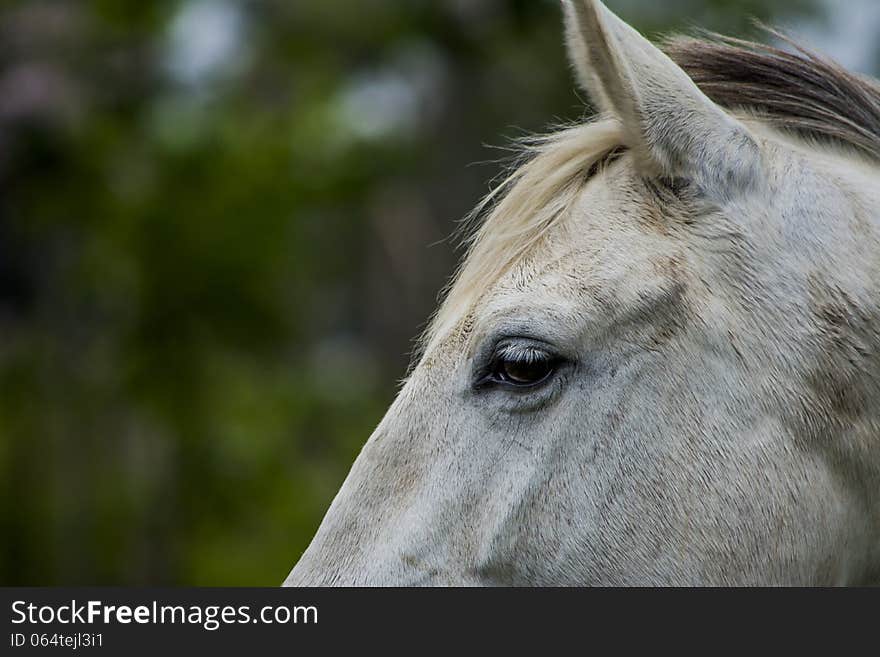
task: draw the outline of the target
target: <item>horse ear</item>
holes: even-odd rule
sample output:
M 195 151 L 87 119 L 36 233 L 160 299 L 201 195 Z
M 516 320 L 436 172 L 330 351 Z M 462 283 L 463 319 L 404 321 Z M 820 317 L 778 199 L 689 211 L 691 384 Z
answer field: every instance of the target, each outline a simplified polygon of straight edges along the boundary
M 710 100 L 679 66 L 631 27 L 612 13 L 598 0 L 562 0 L 566 16 L 566 31 L 569 55 L 580 82 L 600 112 L 616 115 L 621 121 L 627 146 L 633 150 L 639 163 L 649 175 L 693 178 L 703 186 L 726 195 L 759 179 L 760 154 L 756 143 L 743 125 Z

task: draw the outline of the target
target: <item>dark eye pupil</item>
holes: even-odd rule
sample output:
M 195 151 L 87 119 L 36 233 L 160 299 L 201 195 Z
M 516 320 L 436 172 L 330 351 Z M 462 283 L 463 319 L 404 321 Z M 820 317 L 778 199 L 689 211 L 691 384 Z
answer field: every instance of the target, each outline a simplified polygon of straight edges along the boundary
M 527 384 L 539 382 L 545 378 L 551 371 L 551 363 L 546 358 L 535 358 L 527 360 L 505 360 L 500 365 L 500 372 L 501 378 L 512 383 L 519 384 Z

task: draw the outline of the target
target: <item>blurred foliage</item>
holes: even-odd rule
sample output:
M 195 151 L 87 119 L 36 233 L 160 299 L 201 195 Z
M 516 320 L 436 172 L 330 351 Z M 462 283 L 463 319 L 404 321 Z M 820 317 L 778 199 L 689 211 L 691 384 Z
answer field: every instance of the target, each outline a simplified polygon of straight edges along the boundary
M 558 2 L 547 0 L 254 0 L 52 1 L 5 2 L 0 10 L 0 496 L 0 581 L 4 584 L 278 584 L 306 546 L 358 450 L 387 407 L 407 365 L 407 353 L 455 262 L 447 237 L 499 170 L 496 153 L 483 146 L 584 113 L 570 80 L 561 39 Z M 807 10 L 805 0 L 684 0 L 662 2 L 611 2 L 625 18 L 651 33 L 697 25 L 742 34 L 750 14 L 766 19 Z

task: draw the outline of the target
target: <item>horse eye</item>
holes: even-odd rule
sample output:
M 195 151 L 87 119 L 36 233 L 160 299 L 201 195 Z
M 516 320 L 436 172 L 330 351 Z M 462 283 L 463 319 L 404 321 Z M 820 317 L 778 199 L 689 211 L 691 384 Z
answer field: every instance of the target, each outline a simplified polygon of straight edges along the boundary
M 522 387 L 536 386 L 549 378 L 555 370 L 558 361 L 550 354 L 537 348 L 532 347 L 523 349 L 505 349 L 496 355 L 491 372 L 491 381 Z

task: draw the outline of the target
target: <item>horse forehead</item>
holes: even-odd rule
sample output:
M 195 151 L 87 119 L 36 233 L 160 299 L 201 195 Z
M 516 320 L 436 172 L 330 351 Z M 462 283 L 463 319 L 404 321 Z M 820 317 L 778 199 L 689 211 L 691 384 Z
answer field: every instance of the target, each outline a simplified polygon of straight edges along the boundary
M 555 235 L 536 253 L 513 266 L 499 281 L 492 293 L 487 296 L 477 312 L 483 322 L 492 322 L 512 315 L 526 318 L 531 316 L 541 320 L 576 321 L 586 313 L 605 313 L 611 308 L 629 305 L 653 289 L 662 287 L 672 280 L 680 280 L 683 260 L 675 255 L 677 247 L 662 235 L 651 234 L 651 230 L 628 225 L 622 217 L 617 222 L 609 220 L 608 215 L 592 212 L 589 218 L 583 217 Z M 596 221 L 596 216 L 604 217 L 604 225 Z
M 858 267 L 841 256 L 861 250 L 847 228 L 860 214 L 851 210 L 861 193 L 856 184 L 841 185 L 847 178 L 837 158 L 815 161 L 806 152 L 793 152 L 782 144 L 768 151 L 770 196 L 753 195 L 724 208 L 710 207 L 697 218 L 697 225 L 687 227 L 676 214 L 676 207 L 651 194 L 626 155 L 586 184 L 566 217 L 547 232 L 539 247 L 515 264 L 490 289 L 476 309 L 477 319 L 490 320 L 512 313 L 577 317 L 588 307 L 624 306 L 646 292 L 671 282 L 688 287 L 687 281 L 697 277 L 718 293 L 732 280 L 735 288 L 745 279 L 764 288 L 763 294 L 773 297 L 776 277 L 800 277 L 842 263 L 850 270 Z M 787 286 L 778 289 L 790 296 L 795 290 Z M 796 291 L 805 295 L 807 290 L 799 285 Z

